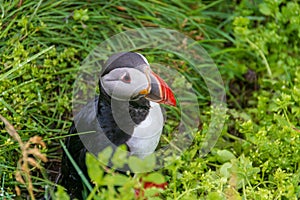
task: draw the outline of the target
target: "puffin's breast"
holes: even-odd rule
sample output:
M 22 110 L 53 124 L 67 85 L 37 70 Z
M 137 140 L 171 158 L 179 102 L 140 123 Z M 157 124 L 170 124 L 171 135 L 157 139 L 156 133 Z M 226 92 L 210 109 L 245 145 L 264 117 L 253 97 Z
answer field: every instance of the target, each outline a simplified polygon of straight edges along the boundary
M 133 133 L 131 137 L 126 143 L 130 149 L 131 155 L 135 155 L 141 158 L 142 158 L 154 152 L 159 142 L 163 127 L 164 121 L 162 110 L 159 104 L 154 102 L 150 102 L 150 106 L 149 112 L 146 118 L 139 124 L 135 126 Z

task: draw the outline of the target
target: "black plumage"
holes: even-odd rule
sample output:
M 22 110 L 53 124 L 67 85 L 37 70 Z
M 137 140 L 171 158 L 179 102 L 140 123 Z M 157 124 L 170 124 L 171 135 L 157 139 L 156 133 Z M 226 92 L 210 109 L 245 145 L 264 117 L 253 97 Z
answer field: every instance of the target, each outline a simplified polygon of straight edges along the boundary
M 140 98 L 139 100 L 126 102 L 122 101 L 115 102 L 114 105 L 119 107 L 119 109 L 114 109 L 119 112 L 114 114 L 111 105 L 111 99 L 100 85 L 101 88 L 100 93 L 100 99 L 98 96 L 94 102 L 89 103 L 78 113 L 69 131 L 69 135 L 78 133 L 76 126 L 81 130 L 78 132 L 93 132 L 95 133 L 90 133 L 80 136 L 76 135 L 66 138 L 65 145 L 75 161 L 81 169 L 86 177 L 88 177 L 85 161 L 86 153 L 88 151 L 82 141 L 81 137 L 87 138 L 91 143 L 86 145 L 98 152 L 110 145 L 109 141 L 113 143 L 116 147 L 126 143 L 131 136 L 129 133 L 133 133 L 134 127 L 145 119 L 149 111 L 150 106 L 149 101 L 144 98 Z M 83 188 L 80 177 L 70 161 L 64 152 L 62 160 L 62 179 L 61 183 L 68 191 L 71 198 L 76 198 L 80 199 Z M 109 140 L 94 147 L 94 138 L 102 134 L 104 134 Z M 126 134 L 115 121 L 116 116 L 112 115 L 120 115 L 116 118 L 124 119 L 121 121 L 126 128 Z M 123 112 L 125 114 L 127 109 L 129 109 L 129 113 L 132 120 L 122 116 Z M 85 140 L 87 144 L 89 142 Z

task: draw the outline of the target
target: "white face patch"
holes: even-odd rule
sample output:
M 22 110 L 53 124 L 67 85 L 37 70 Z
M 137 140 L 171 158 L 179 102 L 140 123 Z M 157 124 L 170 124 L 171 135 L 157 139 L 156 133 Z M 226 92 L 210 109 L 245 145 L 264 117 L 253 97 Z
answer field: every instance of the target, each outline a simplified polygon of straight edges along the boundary
M 141 91 L 148 88 L 149 86 L 149 82 L 148 78 L 145 73 L 133 68 L 117 68 L 102 77 L 101 80 L 102 85 L 107 94 L 111 96 L 113 98 L 119 100 L 129 100 L 136 96 L 138 96 L 140 92 Z M 124 77 L 124 74 L 126 74 L 130 79 L 131 80 L 127 82 L 121 79 L 125 78 Z

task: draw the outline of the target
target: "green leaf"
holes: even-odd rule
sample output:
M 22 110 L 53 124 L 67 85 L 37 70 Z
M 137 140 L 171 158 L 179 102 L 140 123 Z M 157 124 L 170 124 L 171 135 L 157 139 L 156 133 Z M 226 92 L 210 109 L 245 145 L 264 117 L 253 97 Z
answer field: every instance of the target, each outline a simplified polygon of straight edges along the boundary
M 133 156 L 131 156 L 130 158 L 129 156 L 128 164 L 130 169 L 135 173 L 143 172 L 144 170 L 144 164 L 142 160 L 137 157 Z
M 155 154 L 151 154 L 149 155 L 144 158 L 144 162 L 147 167 L 148 171 L 154 170 L 156 163 L 156 159 Z
M 282 116 L 280 115 L 274 114 L 274 121 L 275 119 L 278 123 L 278 126 L 285 127 L 286 126 L 287 127 L 291 127 L 290 123 Z
M 106 148 L 98 154 L 98 159 L 103 165 L 107 165 L 111 156 L 113 151 L 112 147 L 109 146 Z
M 150 187 L 152 188 L 147 188 L 145 191 L 144 195 L 145 199 L 152 200 L 160 200 L 162 199 L 154 196 L 157 196 L 160 192 L 164 191 L 160 188 Z
M 155 167 L 156 161 L 155 155 L 154 154 L 150 154 L 152 155 L 149 155 L 143 159 L 141 159 L 137 157 L 133 156 L 129 157 L 128 164 L 131 170 L 136 173 L 146 172 L 153 171 Z
M 233 165 L 231 163 L 227 162 L 228 163 L 224 163 L 221 167 L 220 170 L 220 174 L 224 177 L 229 178 L 230 177 L 230 173 L 229 169 L 231 169 Z
M 73 15 L 73 19 L 76 21 L 87 21 L 89 19 L 88 10 L 89 9 L 84 9 L 84 10 L 82 9 L 78 9 L 80 10 L 75 10 Z
M 234 154 L 227 150 L 218 150 L 217 153 L 217 158 L 220 163 L 224 163 L 230 161 L 232 159 L 236 158 L 234 155 Z
M 259 4 L 259 9 L 262 14 L 269 16 L 273 13 L 272 12 L 268 5 L 269 4 L 264 3 L 260 3 L 262 4 Z
M 128 152 L 125 146 L 121 146 L 117 148 L 111 160 L 113 164 L 113 167 L 116 168 L 122 168 L 127 162 L 127 158 Z
M 117 174 L 113 175 L 106 175 L 104 178 L 103 185 L 114 186 L 122 186 L 124 185 L 130 180 L 128 176 L 121 174 Z
M 154 173 L 151 173 L 148 175 L 144 177 L 143 176 L 143 181 L 147 182 L 151 182 L 157 184 L 161 184 L 166 182 L 164 176 L 160 173 L 156 172 L 152 172 Z
M 216 192 L 212 192 L 208 194 L 206 199 L 209 200 L 225 200 L 226 199 L 224 195 L 220 193 Z
M 89 177 L 99 185 L 102 183 L 103 173 L 104 173 L 99 161 L 97 160 L 95 156 L 89 153 L 87 153 L 86 156 L 86 160 L 88 173 Z
M 57 186 L 57 190 L 55 194 L 55 199 L 59 199 L 68 200 L 70 199 L 69 195 L 67 194 L 62 186 L 58 185 Z

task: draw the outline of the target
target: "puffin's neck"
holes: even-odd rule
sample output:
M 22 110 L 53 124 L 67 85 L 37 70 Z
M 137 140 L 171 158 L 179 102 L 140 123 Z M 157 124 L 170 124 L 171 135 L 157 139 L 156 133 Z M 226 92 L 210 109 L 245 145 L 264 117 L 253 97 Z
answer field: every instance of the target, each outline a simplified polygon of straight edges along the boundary
M 149 113 L 150 105 L 149 101 L 145 99 L 140 99 L 137 101 L 120 101 L 112 99 L 104 90 L 100 85 L 100 95 L 98 99 L 97 111 L 97 118 L 103 131 L 108 138 L 111 142 L 118 146 L 127 142 L 131 137 L 134 132 L 134 130 L 141 122 L 145 120 Z

